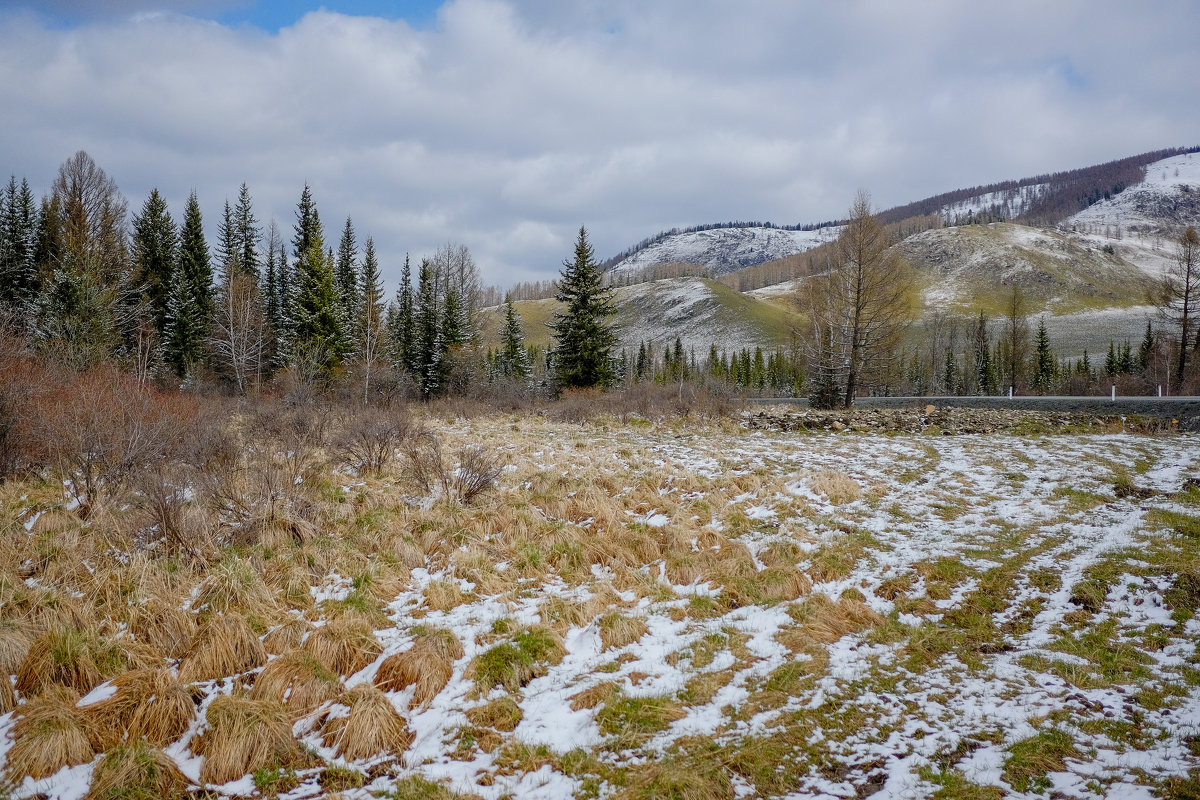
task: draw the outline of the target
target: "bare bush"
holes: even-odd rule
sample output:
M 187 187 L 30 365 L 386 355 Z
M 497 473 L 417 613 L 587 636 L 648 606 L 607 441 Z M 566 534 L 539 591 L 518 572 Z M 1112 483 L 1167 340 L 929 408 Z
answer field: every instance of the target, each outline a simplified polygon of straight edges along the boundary
M 479 444 L 465 446 L 459 450 L 458 457 L 459 465 L 452 477 L 449 493 L 460 501 L 469 504 L 478 496 L 496 485 L 504 466 L 502 460 Z
M 333 446 L 340 459 L 365 474 L 380 474 L 394 460 L 397 450 L 415 433 L 415 425 L 405 408 L 361 408 L 353 410 L 333 438 Z
M 471 503 L 482 493 L 495 486 L 504 467 L 504 461 L 481 445 L 470 445 L 460 448 L 457 453 L 458 467 L 451 469 L 444 458 L 440 441 L 435 433 L 428 432 L 413 438 L 405 449 L 407 477 L 429 494 L 439 488 L 443 496 L 465 504 Z
M 185 432 L 195 419 L 197 406 L 191 399 L 181 395 L 161 393 L 139 385 L 131 378 L 110 367 L 98 367 L 61 384 L 56 391 L 43 395 L 35 412 L 50 462 L 58 468 L 85 516 L 95 507 L 121 497 L 135 479 L 152 465 L 176 457 Z

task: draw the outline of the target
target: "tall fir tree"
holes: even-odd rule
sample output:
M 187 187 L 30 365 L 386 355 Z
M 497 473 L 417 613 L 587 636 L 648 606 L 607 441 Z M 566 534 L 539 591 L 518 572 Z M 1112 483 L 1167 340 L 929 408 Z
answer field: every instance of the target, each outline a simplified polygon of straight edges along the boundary
M 237 220 L 227 199 L 223 208 L 222 217 L 218 225 L 217 241 L 214 249 L 218 270 L 217 283 L 222 286 L 228 285 L 233 277 L 241 273 L 240 263 L 242 256 L 237 227 Z
M 134 260 L 135 278 L 149 307 L 155 331 L 161 339 L 165 333 L 168 303 L 178 259 L 178 234 L 164 199 L 155 187 L 144 204 L 140 214 L 134 217 L 132 247 Z
M 1145 370 L 1152 365 L 1155 348 L 1155 337 L 1150 320 L 1147 321 L 1145 334 L 1138 351 L 1138 369 Z
M 431 261 L 422 258 L 419 274 L 418 285 L 413 304 L 413 374 L 421 390 L 423 397 L 428 398 L 439 393 L 442 387 L 441 382 L 443 376 L 442 356 L 441 323 L 437 300 L 437 280 Z
M 295 242 L 307 242 L 306 249 L 299 252 L 296 264 L 296 292 L 294 305 L 293 336 L 296 355 L 307 363 L 315 366 L 327 377 L 341 364 L 348 350 L 336 293 L 333 261 L 324 244 L 322 228 L 307 185 L 297 212 L 298 219 Z
M 549 324 L 555 339 L 553 354 L 554 375 L 558 386 L 564 388 L 578 388 L 609 385 L 614 378 L 610 355 L 618 340 L 608 319 L 615 314 L 612 288 L 604 285 L 603 274 L 588 240 L 586 229 L 581 226 L 576 242 L 573 259 L 564 262 L 555 300 L 566 305 Z
M 501 348 L 496 361 L 498 373 L 504 377 L 523 382 L 528 381 L 532 375 L 532 366 L 528 351 L 525 345 L 525 336 L 522 323 L 514 308 L 511 294 L 506 294 L 505 303 L 505 321 L 502 335 Z M 644 344 L 641 356 L 644 358 Z
M 39 283 L 35 260 L 38 220 L 32 192 L 27 181 L 23 178 L 19 187 L 13 175 L 0 200 L 0 306 L 10 306 L 22 319 L 26 318 L 38 291 Z
M 241 272 L 250 276 L 258 285 L 261 281 L 260 260 L 258 249 L 262 233 L 253 212 L 251 196 L 246 183 L 243 182 L 239 188 L 238 201 L 233 217 L 235 246 L 238 252 L 238 266 Z
M 1045 325 L 1044 316 L 1039 321 L 1038 329 L 1035 337 L 1032 387 L 1038 392 L 1044 395 L 1053 389 L 1056 376 L 1056 363 L 1049 341 L 1049 337 Z
M 409 255 L 406 253 L 399 286 L 389 319 L 388 329 L 390 356 L 393 364 L 407 371 L 414 376 L 419 374 L 415 357 L 414 298 Z
M 183 280 L 183 289 L 193 299 L 199 328 L 203 336 L 207 336 L 210 329 L 215 306 L 214 279 L 209 249 L 203 229 L 203 218 L 196 194 L 193 190 L 189 196 L 185 209 L 184 219 L 180 235 L 179 254 L 179 272 Z
M 363 366 L 364 380 L 364 403 L 369 402 L 371 385 L 371 381 L 382 355 L 384 336 L 384 306 L 382 281 L 373 239 L 368 237 L 365 244 L 361 286 L 361 301 L 357 326 L 360 339 L 358 349 L 359 358 Z
M 991 345 L 987 327 L 987 318 L 981 309 L 975 328 L 974 349 L 977 390 L 978 394 L 983 395 L 995 394 L 997 386 L 997 377 L 994 363 L 991 356 Z
M 169 282 L 163 339 L 164 360 L 178 378 L 186 380 L 193 374 L 195 367 L 204 359 L 206 330 L 202 313 L 196 298 L 182 269 L 172 271 Z
M 359 269 L 357 263 L 357 241 L 351 217 L 347 216 L 337 251 L 335 274 L 339 304 L 348 328 L 355 324 L 360 305 L 359 290 Z

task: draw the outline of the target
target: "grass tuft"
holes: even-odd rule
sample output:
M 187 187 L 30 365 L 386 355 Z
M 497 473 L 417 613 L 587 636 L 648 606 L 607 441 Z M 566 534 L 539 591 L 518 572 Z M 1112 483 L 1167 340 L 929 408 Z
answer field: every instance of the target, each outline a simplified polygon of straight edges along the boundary
M 349 707 L 349 715 L 332 718 L 325 728 L 324 742 L 327 747 L 334 747 L 339 757 L 355 760 L 382 754 L 401 756 L 414 740 L 405 722 L 383 692 L 371 685 L 360 685 L 347 692 L 344 700 Z
M 38 780 L 54 774 L 63 767 L 86 763 L 92 760 L 94 752 L 87 735 L 85 724 L 76 706 L 79 697 L 77 692 L 68 687 L 51 685 L 42 695 L 31 700 L 20 708 L 12 733 L 13 744 L 8 753 L 6 767 L 9 780 L 18 784 L 26 775 Z
M 180 679 L 188 683 L 239 674 L 264 665 L 267 661 L 266 650 L 243 616 L 235 614 L 211 618 L 201 627 L 180 664 Z
M 90 789 L 84 800 L 180 800 L 185 797 L 189 782 L 169 756 L 141 739 L 127 746 L 116 747 L 105 754 L 95 768 Z
M 200 773 L 201 780 L 206 783 L 222 784 L 265 768 L 303 766 L 306 754 L 293 737 L 290 719 L 283 705 L 274 701 L 222 695 L 213 700 L 206 714 L 207 727 L 192 743 L 193 752 L 204 757 Z

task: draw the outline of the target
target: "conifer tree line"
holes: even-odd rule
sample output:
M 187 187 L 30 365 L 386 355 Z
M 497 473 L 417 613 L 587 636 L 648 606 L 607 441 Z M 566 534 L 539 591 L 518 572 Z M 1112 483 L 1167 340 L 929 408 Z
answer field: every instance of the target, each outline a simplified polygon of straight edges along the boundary
M 384 295 L 381 267 L 372 237 L 361 238 L 349 215 L 335 232 L 327 232 L 309 185 L 301 191 L 289 234 L 273 219 L 264 226 L 246 183 L 224 205 L 210 242 L 197 195 L 192 191 L 178 219 L 156 188 L 132 214 L 114 181 L 82 150 L 62 165 L 49 192 L 37 202 L 27 180 L 11 178 L 0 195 L 0 327 L 29 341 L 35 350 L 78 370 L 107 360 L 125 364 L 146 379 L 159 378 L 182 384 L 212 378 L 244 393 L 286 369 L 309 381 L 326 381 L 351 374 L 361 383 L 365 399 L 374 391 L 404 391 L 424 398 L 455 390 L 480 377 L 499 377 L 528 382 L 534 378 L 534 360 L 524 344 L 524 331 L 510 304 L 502 352 L 488 359 L 481 352 L 477 314 L 480 304 L 479 272 L 466 246 L 446 244 L 413 269 L 406 256 L 400 289 L 391 303 Z

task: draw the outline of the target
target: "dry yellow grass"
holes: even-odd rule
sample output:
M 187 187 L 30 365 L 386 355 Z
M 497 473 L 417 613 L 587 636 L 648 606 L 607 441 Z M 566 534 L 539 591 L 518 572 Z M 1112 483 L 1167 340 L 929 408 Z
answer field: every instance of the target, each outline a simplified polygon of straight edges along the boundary
M 436 611 L 449 611 L 464 603 L 467 598 L 457 584 L 449 581 L 436 580 L 430 582 L 425 591 L 425 608 Z
M 604 703 L 617 692 L 617 685 L 611 682 L 605 682 L 590 687 L 579 692 L 571 697 L 570 707 L 574 712 L 586 709 L 592 709 Z
M 304 750 L 292 736 L 291 721 L 284 707 L 279 702 L 222 695 L 213 700 L 206 714 L 207 728 L 192 742 L 192 751 L 204 757 L 199 778 L 206 783 L 221 784 L 267 767 L 285 768 L 301 766 L 305 759 Z
M 128 746 L 118 747 L 106 753 L 95 768 L 90 789 L 84 800 L 114 800 L 148 798 L 159 800 L 179 800 L 185 797 L 190 782 L 180 771 L 172 758 L 144 741 L 138 741 Z
M 304 642 L 303 650 L 314 657 L 320 665 L 334 675 L 350 676 L 369 664 L 381 654 L 382 648 L 368 625 L 358 619 L 344 618 L 326 624 L 313 631 Z
M 251 613 L 262 615 L 274 610 L 274 602 L 257 566 L 247 559 L 232 555 L 228 555 L 210 569 L 192 605 L 193 609 L 205 614 L 226 614 L 230 612 Z
M 361 759 L 381 754 L 402 755 L 412 743 L 413 737 L 404 721 L 383 692 L 371 685 L 360 685 L 347 692 L 344 700 L 349 707 L 348 715 L 331 719 L 327 725 L 324 734 L 324 742 L 327 747 L 334 747 L 338 756 L 352 760 Z
M 144 739 L 151 745 L 158 747 L 166 746 L 180 737 L 187 729 L 195 714 L 195 707 L 187 687 L 169 671 L 161 669 L 138 669 L 124 673 L 111 681 L 115 691 L 108 699 L 83 707 L 82 712 L 90 740 L 97 751 L 105 751 L 124 741 Z
M 305 637 L 316 628 L 311 623 L 300 617 L 293 617 L 274 628 L 263 638 L 263 644 L 269 654 L 279 655 L 301 646 Z
M 428 705 L 450 681 L 453 670 L 451 661 L 442 653 L 429 644 L 419 641 L 406 651 L 389 656 L 380 665 L 374 681 L 375 686 L 384 691 L 401 691 L 410 686 L 415 687 L 410 705 Z
M 831 600 L 827 595 L 817 593 L 802 603 L 789 609 L 790 614 L 797 624 L 796 635 L 823 644 L 829 644 L 849 634 L 863 631 L 882 621 L 882 617 L 861 601 L 848 599 Z
M 843 473 L 832 470 L 822 470 L 808 476 L 807 481 L 811 489 L 817 493 L 824 494 L 833 505 L 840 505 L 860 499 L 863 492 L 859 483 Z
M 69 687 L 82 695 L 125 666 L 124 654 L 110 642 L 104 641 L 92 630 L 69 627 L 55 627 L 38 636 L 31 645 L 17 672 L 16 689 L 28 697 L 40 693 L 44 687 L 53 684 Z
M 86 763 L 94 757 L 94 751 L 88 739 L 83 720 L 75 706 L 79 698 L 78 693 L 68 687 L 51 686 L 41 695 L 31 700 L 22 707 L 12 731 L 13 745 L 8 753 L 6 769 L 9 780 L 18 784 L 25 775 L 37 779 L 48 777 L 63 767 Z
M 187 683 L 235 675 L 264 665 L 267 660 L 266 650 L 245 619 L 238 613 L 211 618 L 198 631 L 180 665 L 180 679 Z
M 162 657 L 174 659 L 181 658 L 186 652 L 196 632 L 196 622 L 194 616 L 172 605 L 155 602 L 139 608 L 133 614 L 131 629 L 136 640 L 144 642 Z
M 513 731 L 521 721 L 523 714 L 518 704 L 509 697 L 501 697 L 480 706 L 467 710 L 466 715 L 471 724 L 477 727 L 493 728 L 500 731 L 507 732 Z
M 17 673 L 29 650 L 32 642 L 32 637 L 14 623 L 6 622 L 0 626 L 0 674 L 9 675 Z
M 611 612 L 599 618 L 598 623 L 601 639 L 604 649 L 625 647 L 641 638 L 649 629 L 643 618 L 630 616 L 616 612 Z
M 326 670 L 311 654 L 296 649 L 270 661 L 258 675 L 248 696 L 252 699 L 271 700 L 283 703 L 294 717 L 300 717 L 314 710 L 323 703 L 337 698 L 341 690 L 340 682 L 337 676 Z

